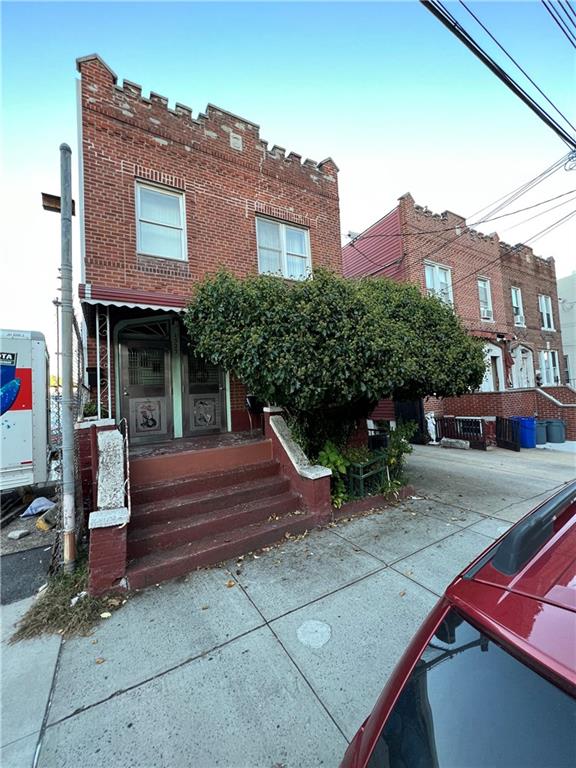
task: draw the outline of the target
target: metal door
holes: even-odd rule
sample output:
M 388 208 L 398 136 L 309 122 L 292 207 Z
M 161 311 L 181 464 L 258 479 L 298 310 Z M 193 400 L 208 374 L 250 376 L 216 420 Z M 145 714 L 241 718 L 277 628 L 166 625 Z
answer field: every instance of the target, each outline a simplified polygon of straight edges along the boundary
M 173 439 L 173 427 L 170 364 L 170 344 L 164 341 L 130 340 L 122 342 L 120 375 L 122 416 L 127 419 L 131 443 L 152 442 Z
M 225 427 L 225 395 L 224 374 L 220 368 L 190 352 L 183 356 L 183 404 L 184 434 L 190 436 L 223 431 Z

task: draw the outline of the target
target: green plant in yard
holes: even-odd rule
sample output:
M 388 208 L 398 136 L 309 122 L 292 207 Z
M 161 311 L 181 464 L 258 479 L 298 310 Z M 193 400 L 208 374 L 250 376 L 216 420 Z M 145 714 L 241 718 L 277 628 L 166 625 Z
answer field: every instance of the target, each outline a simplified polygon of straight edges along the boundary
M 386 449 L 386 463 L 390 476 L 389 481 L 398 481 L 403 486 L 404 480 L 405 457 L 413 451 L 413 447 L 409 442 L 416 432 L 418 428 L 416 423 L 412 422 L 405 422 L 397 425 L 396 429 L 392 430 L 388 437 L 388 445 Z
M 333 442 L 327 441 L 318 455 L 317 459 L 318 463 L 332 470 L 331 487 L 331 497 L 333 506 L 339 509 L 347 498 L 346 486 L 344 479 L 348 468 L 349 462 Z
M 356 419 L 366 417 L 380 398 L 415 399 L 426 395 L 455 396 L 479 387 L 485 371 L 482 341 L 469 336 L 451 308 L 434 297 L 422 296 L 417 287 L 377 278 L 346 279 L 319 269 L 311 279 L 295 283 L 264 275 L 240 279 L 223 271 L 197 285 L 184 320 L 195 353 L 237 375 L 259 400 L 286 408 L 301 426 L 301 438 L 310 455 L 317 454 L 328 440 L 343 448 Z

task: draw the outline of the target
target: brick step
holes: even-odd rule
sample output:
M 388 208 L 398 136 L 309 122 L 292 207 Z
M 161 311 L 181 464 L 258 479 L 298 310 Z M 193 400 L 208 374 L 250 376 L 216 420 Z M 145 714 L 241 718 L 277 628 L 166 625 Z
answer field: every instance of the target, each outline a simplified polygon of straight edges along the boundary
M 131 498 L 133 507 L 164 500 L 236 485 L 249 481 L 277 475 L 279 471 L 279 463 L 273 460 L 253 464 L 228 470 L 174 480 L 168 483 L 164 480 L 148 483 L 131 484 Z
M 198 541 L 203 538 L 227 532 L 231 535 L 235 529 L 245 527 L 253 523 L 267 520 L 272 516 L 280 516 L 298 511 L 300 497 L 292 491 L 274 496 L 195 516 L 184 519 L 177 519 L 145 527 L 128 532 L 128 558 L 140 558 L 160 550 L 180 547 L 190 542 Z
M 288 492 L 290 488 L 289 480 L 281 475 L 276 475 L 271 477 L 248 481 L 237 485 L 206 491 L 175 499 L 169 499 L 158 502 L 151 502 L 132 508 L 130 527 L 134 529 L 202 514 L 233 507 L 245 503 L 282 494 Z
M 259 438 L 236 444 L 180 451 L 173 453 L 165 453 L 158 449 L 150 455 L 131 455 L 130 464 L 131 482 L 136 486 L 157 482 L 165 482 L 227 470 L 271 460 L 272 456 L 271 441 Z
M 306 513 L 285 516 L 279 520 L 257 523 L 196 541 L 177 548 L 160 551 L 135 560 L 129 564 L 127 571 L 129 589 L 140 589 L 160 582 L 179 577 L 199 568 L 217 564 L 223 561 L 281 541 L 287 533 L 296 535 L 315 527 L 314 515 Z

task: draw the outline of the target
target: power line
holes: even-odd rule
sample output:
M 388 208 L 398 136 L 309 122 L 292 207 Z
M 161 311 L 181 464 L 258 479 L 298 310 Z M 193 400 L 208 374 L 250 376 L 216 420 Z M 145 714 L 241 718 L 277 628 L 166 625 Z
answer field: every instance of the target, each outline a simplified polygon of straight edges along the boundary
M 554 210 L 567 204 L 576 201 L 576 197 L 572 197 L 557 204 L 543 211 L 541 211 L 509 227 L 504 228 L 502 231 L 505 232 L 527 223 L 532 220 L 539 217 L 547 214 Z
M 468 279 L 476 274 L 485 270 L 485 268 L 490 266 L 496 263 L 517 249 L 517 246 L 508 246 L 504 252 L 500 252 L 497 258 L 490 261 L 473 271 L 453 282 L 452 287 L 463 281 Z M 540 238 L 571 218 L 576 215 L 576 209 L 568 214 L 562 217 L 558 220 L 524 241 L 523 245 Z
M 553 4 L 546 1 L 548 0 L 541 0 L 542 4 L 548 13 L 572 46 L 572 47 L 576 48 L 576 38 L 570 29 L 564 22 L 552 5 Z
M 492 213 L 491 207 L 496 206 L 492 211 L 500 211 L 509 204 L 508 200 L 515 200 L 527 191 L 533 188 L 558 170 L 573 153 L 569 153 L 562 157 L 535 177 L 531 179 L 512 191 L 509 195 L 498 199 L 495 202 L 481 210 L 490 210 L 486 215 L 488 218 Z M 428 259 L 455 242 L 465 234 L 469 232 L 468 228 L 463 228 L 462 232 L 458 234 L 453 238 L 444 242 L 424 255 L 411 259 L 404 260 L 404 267 Z M 373 276 L 384 271 L 397 263 L 405 257 L 402 256 L 384 264 L 374 261 L 370 256 L 360 249 L 356 247 L 354 243 L 350 243 L 354 250 L 364 257 L 372 264 L 379 268 L 374 271 L 364 276 Z M 465 246 L 470 250 L 477 252 L 485 256 L 485 254 L 469 245 Z M 392 213 L 393 209 L 388 213 Z
M 569 120 L 548 97 L 520 65 L 504 47 L 500 43 L 490 31 L 466 4 L 461 0 L 459 0 L 461 4 L 464 8 L 476 21 L 494 42 L 538 91 L 561 117 L 565 120 L 572 129 L 576 132 L 576 128 Z
M 576 14 L 574 12 L 571 8 L 566 8 L 562 0 L 558 0 L 558 5 L 562 10 L 568 21 L 569 25 L 576 28 L 575 22 L 576 18 Z
M 573 7 L 570 1 L 571 0 L 565 0 L 565 2 L 570 11 L 571 14 L 576 21 L 576 11 Z
M 399 237 L 409 237 L 453 231 L 456 228 L 452 226 L 447 228 L 424 230 L 419 230 L 414 232 L 398 233 L 384 233 L 364 236 L 360 235 L 351 240 L 355 243 L 359 241 Z M 494 221 L 524 212 L 561 198 L 576 192 L 576 188 L 553 197 L 511 212 L 483 219 L 465 226 L 467 230 L 481 223 L 485 223 Z M 555 206 L 548 210 L 554 210 Z
M 550 128 L 572 149 L 576 149 L 576 140 L 560 125 L 509 75 L 480 46 L 462 26 L 438 0 L 420 0 L 422 4 L 428 10 L 453 34 L 518 97 Z

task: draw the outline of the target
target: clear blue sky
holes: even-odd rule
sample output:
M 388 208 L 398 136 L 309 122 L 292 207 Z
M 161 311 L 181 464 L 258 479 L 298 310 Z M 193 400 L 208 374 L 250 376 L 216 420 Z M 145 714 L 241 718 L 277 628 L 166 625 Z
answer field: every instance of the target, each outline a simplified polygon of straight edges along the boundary
M 2 60 L 5 192 L 3 211 L 14 224 L 7 234 L 14 292 L 3 293 L 2 327 L 36 327 L 47 332 L 52 319 L 51 301 L 57 290 L 58 220 L 40 209 L 40 191 L 59 192 L 58 145 L 66 140 L 76 152 L 75 57 L 97 51 L 119 76 L 192 107 L 196 115 L 209 101 L 260 124 L 263 138 L 318 161 L 330 154 L 340 167 L 342 231 L 361 230 L 393 206 L 398 196 L 409 190 L 418 201 L 437 211 L 449 209 L 467 216 L 541 171 L 566 151 L 565 145 L 463 47 L 416 1 L 396 3 L 2 3 Z M 574 123 L 574 51 L 538 2 L 471 3 L 471 7 Z M 535 244 L 536 253 L 555 256 L 559 275 L 573 269 L 569 243 L 576 240 L 574 227 L 566 226 Z M 576 187 L 576 171 L 561 172 L 523 201 L 526 205 Z M 574 208 L 576 202 L 509 232 L 498 229 L 509 243 L 524 239 Z M 26 304 L 16 298 L 17 290 L 33 275 L 38 286 Z M 475 35 L 481 33 L 460 5 L 449 6 Z

